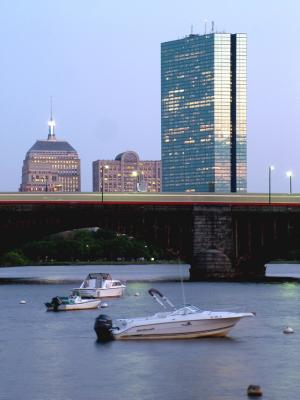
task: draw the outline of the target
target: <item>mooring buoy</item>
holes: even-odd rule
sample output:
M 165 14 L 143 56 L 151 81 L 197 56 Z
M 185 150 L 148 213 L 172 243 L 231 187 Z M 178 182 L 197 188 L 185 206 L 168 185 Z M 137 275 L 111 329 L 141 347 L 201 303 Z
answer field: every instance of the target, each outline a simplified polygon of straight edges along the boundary
M 294 329 L 292 327 L 288 326 L 284 328 L 283 333 L 287 334 L 291 334 L 294 333 Z
M 262 396 L 263 393 L 260 386 L 258 385 L 249 385 L 247 389 L 247 395 L 251 397 L 255 397 Z

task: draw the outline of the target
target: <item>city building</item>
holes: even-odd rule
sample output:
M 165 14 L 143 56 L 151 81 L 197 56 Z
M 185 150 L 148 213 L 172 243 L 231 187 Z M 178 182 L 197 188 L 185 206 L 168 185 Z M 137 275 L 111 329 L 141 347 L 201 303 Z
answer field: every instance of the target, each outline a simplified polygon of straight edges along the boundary
M 161 44 L 161 116 L 162 133 L 161 137 L 162 149 L 162 192 L 245 192 L 247 187 L 246 121 L 247 101 L 247 39 L 246 34 L 211 33 L 202 35 L 192 34 L 184 38 L 167 42 Z
M 161 181 L 160 161 L 144 161 L 140 160 L 138 154 L 133 151 L 126 151 L 116 156 L 115 160 L 98 160 L 93 162 L 93 192 L 121 192 L 134 192 L 138 191 L 147 192 L 160 192 L 160 179 Z
M 51 116 L 50 120 L 48 123 L 49 131 L 47 140 L 37 140 L 35 144 L 29 149 L 23 162 L 22 175 L 22 182 L 19 190 L 22 192 L 80 192 L 80 160 L 77 152 L 68 142 L 56 139 L 55 132 L 55 122 Z

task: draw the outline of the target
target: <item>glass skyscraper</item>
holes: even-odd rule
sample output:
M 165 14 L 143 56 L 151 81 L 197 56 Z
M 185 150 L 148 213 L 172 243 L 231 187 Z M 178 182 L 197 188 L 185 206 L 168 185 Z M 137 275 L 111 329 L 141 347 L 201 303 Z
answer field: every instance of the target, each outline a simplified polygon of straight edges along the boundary
M 192 34 L 182 39 L 161 43 L 161 72 L 162 148 L 162 192 L 245 192 L 247 188 L 246 119 L 247 103 L 247 39 L 246 34 L 213 33 L 202 35 Z

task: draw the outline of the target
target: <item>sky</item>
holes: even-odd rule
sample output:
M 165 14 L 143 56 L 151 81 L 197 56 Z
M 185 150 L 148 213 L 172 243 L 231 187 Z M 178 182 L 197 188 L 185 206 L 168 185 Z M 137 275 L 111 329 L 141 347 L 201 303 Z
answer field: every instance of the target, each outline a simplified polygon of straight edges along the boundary
M 0 145 L 0 192 L 17 191 L 21 181 L 22 162 L 28 149 L 39 139 L 47 139 L 51 95 L 52 96 L 57 139 L 67 140 L 78 152 L 81 159 L 82 191 L 92 191 L 92 161 L 100 159 L 114 159 L 118 153 L 128 150 L 136 151 L 144 160 L 160 159 L 160 43 L 184 37 L 191 32 L 203 34 L 206 19 L 208 29 L 213 19 L 216 30 L 232 33 L 245 32 L 248 36 L 248 192 L 268 192 L 268 165 L 276 166 L 272 174 L 272 192 L 287 193 L 289 189 L 286 171 L 293 170 L 293 191 L 300 193 L 300 118 L 300 80 L 299 76 L 300 2 L 293 0 L 105 0 L 0 0 L 0 116 L 1 120 Z

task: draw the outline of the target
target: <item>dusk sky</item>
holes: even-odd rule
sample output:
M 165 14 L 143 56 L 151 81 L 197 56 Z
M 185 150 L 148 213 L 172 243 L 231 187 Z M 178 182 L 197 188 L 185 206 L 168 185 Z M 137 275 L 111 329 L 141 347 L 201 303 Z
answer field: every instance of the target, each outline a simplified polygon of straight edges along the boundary
M 144 159 L 160 159 L 160 43 L 189 35 L 193 24 L 193 33 L 204 33 L 204 21 L 207 20 L 207 32 L 214 20 L 216 30 L 231 33 L 245 32 L 248 36 L 248 192 L 266 192 L 268 188 L 267 165 L 275 165 L 272 179 L 274 192 L 289 192 L 288 180 L 285 175 L 287 170 L 294 170 L 293 190 L 300 193 L 300 77 L 300 54 L 299 50 L 300 30 L 300 4 L 295 0 L 131 0 L 124 1 L 84 0 L 0 0 L 0 42 L 1 52 L 0 75 L 1 85 L 0 102 L 1 128 L 0 191 L 17 191 L 20 185 L 22 163 L 27 151 L 38 139 L 47 139 L 50 96 L 52 96 L 57 138 L 67 140 L 80 154 L 82 169 L 82 191 L 92 191 L 92 160 L 113 159 L 117 154 L 126 150 L 134 150 Z

